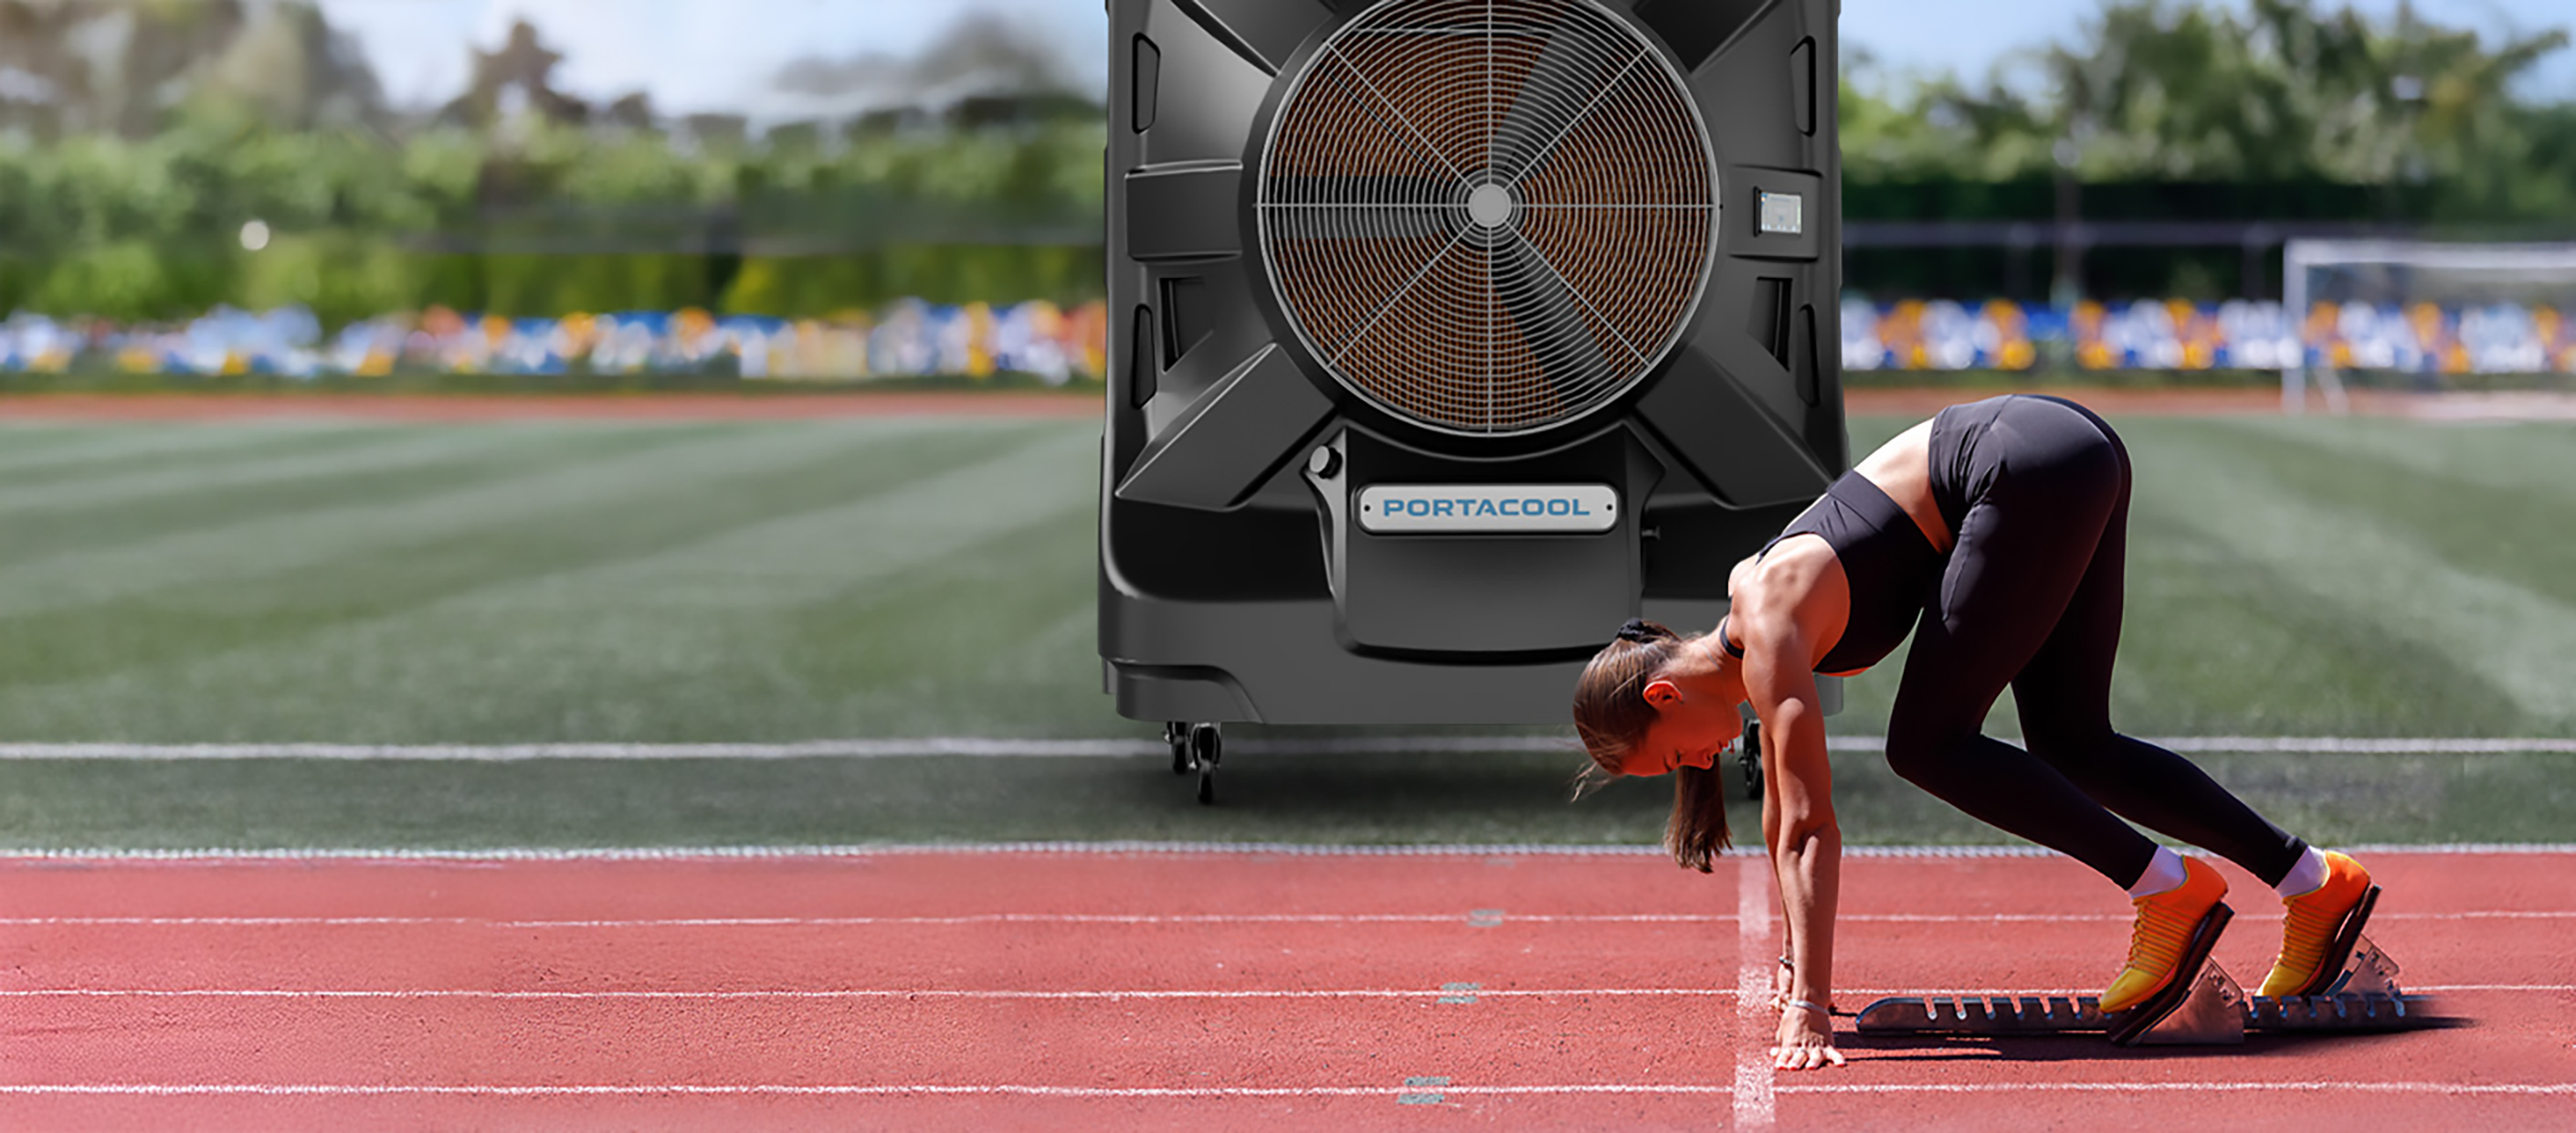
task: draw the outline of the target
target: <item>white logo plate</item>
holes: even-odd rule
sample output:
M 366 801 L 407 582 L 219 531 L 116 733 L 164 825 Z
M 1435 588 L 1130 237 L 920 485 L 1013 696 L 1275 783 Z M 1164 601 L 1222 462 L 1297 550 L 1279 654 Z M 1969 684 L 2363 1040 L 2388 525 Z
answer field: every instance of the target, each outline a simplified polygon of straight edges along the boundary
M 1430 533 L 1597 533 L 1610 530 L 1617 523 L 1618 494 L 1607 485 L 1374 485 L 1360 491 L 1359 523 L 1364 531 L 1383 534 Z

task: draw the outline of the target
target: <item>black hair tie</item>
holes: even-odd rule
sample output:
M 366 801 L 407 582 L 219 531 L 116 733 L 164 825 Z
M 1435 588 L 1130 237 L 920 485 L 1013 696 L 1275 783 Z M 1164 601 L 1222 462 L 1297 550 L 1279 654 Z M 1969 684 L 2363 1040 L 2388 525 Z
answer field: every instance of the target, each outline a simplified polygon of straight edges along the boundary
M 1619 639 L 1641 643 L 1657 640 L 1657 636 L 1645 620 L 1638 618 L 1631 618 L 1619 628 L 1616 635 Z

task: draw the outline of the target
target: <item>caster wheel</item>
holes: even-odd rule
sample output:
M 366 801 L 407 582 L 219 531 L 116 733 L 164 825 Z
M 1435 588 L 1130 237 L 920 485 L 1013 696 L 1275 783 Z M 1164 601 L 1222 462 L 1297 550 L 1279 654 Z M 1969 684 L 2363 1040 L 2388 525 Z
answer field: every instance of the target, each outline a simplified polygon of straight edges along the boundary
M 1188 726 L 1180 722 L 1171 722 L 1166 725 L 1163 738 L 1170 750 L 1172 772 L 1176 775 L 1186 774 L 1194 769 L 1188 742 Z
M 1747 722 L 1741 742 L 1743 747 L 1738 760 L 1744 779 L 1745 797 L 1750 800 L 1762 799 L 1763 787 L 1763 772 L 1761 762 L 1758 722 Z
M 1198 800 L 1203 805 L 1212 805 L 1215 797 L 1214 781 L 1216 769 L 1221 761 L 1221 739 L 1218 727 L 1213 724 L 1202 724 L 1190 728 L 1186 741 L 1191 765 L 1199 771 Z

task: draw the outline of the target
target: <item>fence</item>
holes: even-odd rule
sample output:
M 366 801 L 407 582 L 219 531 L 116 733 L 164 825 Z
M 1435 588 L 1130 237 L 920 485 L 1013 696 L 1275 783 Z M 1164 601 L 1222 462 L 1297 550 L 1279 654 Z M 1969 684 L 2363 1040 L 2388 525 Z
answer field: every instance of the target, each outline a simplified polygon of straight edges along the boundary
M 1849 299 L 1843 304 L 1841 356 L 1846 370 L 2026 370 L 2052 356 L 2085 370 L 2280 370 L 2300 362 L 2349 370 L 2380 370 L 2428 375 L 2576 373 L 2576 325 L 2552 307 L 2509 304 L 2459 307 L 2319 303 L 2297 321 L 2279 303 L 2238 301 L 2209 305 L 2177 301 L 2147 301 L 2111 306 L 2087 302 L 2066 310 L 1997 300 L 1974 306 L 1948 301 L 1907 301 L 1884 305 Z
M 907 300 L 878 311 L 807 320 L 712 315 L 696 310 L 514 319 L 462 315 L 442 309 L 361 321 L 328 335 L 310 311 L 291 307 L 259 314 L 223 308 L 180 326 L 127 326 L 20 314 L 0 323 L 0 373 L 98 370 L 187 375 L 270 374 L 293 378 L 421 373 L 510 375 L 716 373 L 780 380 L 1026 373 L 1055 384 L 1100 378 L 1106 369 L 1106 313 L 1099 302 L 1063 309 L 1049 303 L 937 305 Z M 2507 304 L 2465 307 L 2317 304 L 2302 321 L 2270 302 L 2081 304 L 2067 310 L 2008 302 L 1906 301 L 1881 305 L 1853 298 L 1842 305 L 1841 357 L 1845 370 L 2028 370 L 2053 362 L 2087 370 L 2280 370 L 2304 359 L 2314 366 L 2418 374 L 2576 374 L 2576 323 L 2551 307 Z
M 327 336 L 313 313 L 295 306 L 257 314 L 223 307 L 180 326 L 124 326 L 20 314 L 0 323 L 0 371 L 59 373 L 83 368 L 202 376 L 260 374 L 299 378 L 419 373 L 515 375 L 717 373 L 752 379 L 834 379 L 1026 373 L 1052 384 L 1098 379 L 1105 372 L 1106 318 L 1098 302 L 1065 309 L 1041 301 L 996 308 L 981 303 L 947 306 L 904 300 L 878 311 L 807 320 L 712 315 L 697 309 L 518 319 L 468 316 L 443 309 L 360 321 Z

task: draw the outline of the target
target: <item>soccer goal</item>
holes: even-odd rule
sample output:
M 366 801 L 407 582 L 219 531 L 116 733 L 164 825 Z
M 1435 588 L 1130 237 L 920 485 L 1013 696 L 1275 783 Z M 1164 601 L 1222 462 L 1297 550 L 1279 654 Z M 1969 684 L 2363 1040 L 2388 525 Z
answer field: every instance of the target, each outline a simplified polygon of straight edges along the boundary
M 2348 411 L 2347 377 L 2426 392 L 2456 388 L 2464 375 L 2567 375 L 2576 372 L 2576 268 L 2576 243 L 2522 244 L 2391 241 L 2291 240 L 2284 250 L 2284 310 L 2299 322 L 2306 349 L 2294 354 L 2282 370 L 2283 410 L 2302 413 L 2313 383 L 2330 413 Z

